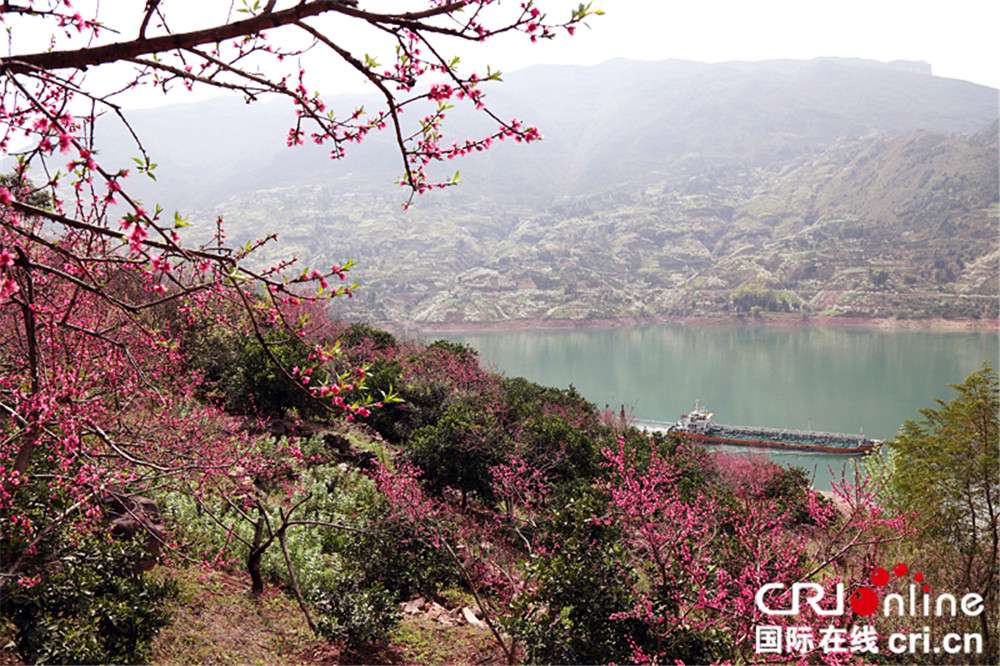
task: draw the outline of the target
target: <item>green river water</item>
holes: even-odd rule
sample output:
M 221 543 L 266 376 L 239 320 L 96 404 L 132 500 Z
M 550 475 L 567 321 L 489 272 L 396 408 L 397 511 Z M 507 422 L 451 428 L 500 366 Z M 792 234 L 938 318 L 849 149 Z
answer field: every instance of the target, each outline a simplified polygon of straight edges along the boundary
M 857 328 L 789 328 L 742 326 L 690 326 L 667 324 L 632 327 L 435 333 L 431 337 L 465 343 L 478 351 L 483 359 L 508 376 L 522 376 L 541 384 L 564 388 L 572 384 L 591 402 L 619 411 L 622 405 L 641 427 L 665 428 L 696 402 L 714 413 L 713 421 L 723 423 L 833 432 L 860 432 L 877 439 L 891 438 L 906 419 L 919 419 L 918 409 L 934 406 L 934 398 L 951 399 L 956 394 L 947 384 L 961 382 L 987 359 L 997 368 L 1000 345 L 997 329 L 954 331 L 930 330 L 877 330 Z M 817 488 L 828 489 L 831 477 L 844 468 L 845 458 L 817 453 L 767 452 L 773 460 L 806 468 L 814 477 Z

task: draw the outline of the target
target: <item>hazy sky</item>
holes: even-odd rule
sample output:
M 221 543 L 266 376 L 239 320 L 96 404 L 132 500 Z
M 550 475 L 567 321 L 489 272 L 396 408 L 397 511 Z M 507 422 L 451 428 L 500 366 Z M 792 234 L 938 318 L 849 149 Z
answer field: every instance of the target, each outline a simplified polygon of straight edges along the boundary
M 534 62 L 594 64 L 617 56 L 646 60 L 676 58 L 709 62 L 782 58 L 808 59 L 820 56 L 860 57 L 883 61 L 922 60 L 931 63 L 934 74 L 1000 88 L 1000 3 L 996 0 L 740 0 L 595 0 L 594 6 L 604 9 L 606 15 L 588 20 L 592 29 L 579 31 L 575 37 L 523 48 L 506 58 L 505 70 L 513 70 Z M 544 7 L 553 6 L 552 16 L 559 18 L 571 3 L 545 0 Z
M 590 65 L 618 57 L 646 60 L 675 58 L 708 62 L 783 58 L 808 59 L 823 56 L 859 57 L 882 61 L 921 60 L 932 64 L 934 74 L 1000 88 L 1000 40 L 996 35 L 1000 20 L 1000 0 L 663 0 L 594 0 L 593 5 L 606 13 L 588 20 L 591 29 L 581 28 L 573 38 L 562 33 L 557 39 L 531 44 L 523 34 L 514 34 L 482 44 L 444 43 L 441 49 L 444 54 L 460 54 L 465 64 L 481 68 L 487 64 L 506 73 L 535 64 L 572 63 Z M 165 0 L 163 6 L 176 30 L 194 29 L 223 17 L 242 0 Z M 327 93 L 371 91 L 360 77 L 326 64 L 309 67 L 309 86 Z M 142 5 L 138 0 L 101 0 L 101 18 L 110 26 L 120 28 L 122 37 L 135 34 Z M 15 17 L 9 44 L 16 54 L 46 48 L 49 35 L 37 21 Z M 369 33 L 355 25 L 335 24 L 329 34 L 357 54 L 379 54 Z M 147 89 L 122 101 L 128 106 L 150 106 L 195 100 L 220 94 L 217 90 L 195 95 L 175 94 L 166 98 Z M 554 20 L 569 18 L 570 8 L 580 0 L 536 0 L 536 4 Z M 362 7 L 376 10 L 424 7 L 427 0 L 359 0 Z M 118 80 L 102 68 L 87 78 L 110 82 L 106 90 L 119 88 Z M 514 10 L 520 0 L 501 0 L 501 9 Z M 383 63 L 391 59 L 391 50 L 380 54 Z M 278 0 L 279 9 L 298 0 Z M 97 0 L 79 0 L 80 6 L 90 6 Z

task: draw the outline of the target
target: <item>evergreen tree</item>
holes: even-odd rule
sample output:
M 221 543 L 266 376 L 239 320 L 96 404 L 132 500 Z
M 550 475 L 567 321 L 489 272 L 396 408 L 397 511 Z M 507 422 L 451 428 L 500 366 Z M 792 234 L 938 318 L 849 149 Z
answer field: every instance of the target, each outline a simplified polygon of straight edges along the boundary
M 892 500 L 900 509 L 917 512 L 923 531 L 926 557 L 935 560 L 939 581 L 953 594 L 978 593 L 984 597 L 984 612 L 974 619 L 983 637 L 985 663 L 997 663 L 998 577 L 998 546 L 1000 539 L 1000 430 L 998 426 L 998 375 L 989 363 L 985 361 L 980 370 L 973 373 L 960 385 L 951 385 L 959 394 L 951 401 L 936 400 L 938 407 L 919 410 L 923 417 L 920 421 L 907 421 L 894 439 L 889 442 L 890 489 L 896 494 Z

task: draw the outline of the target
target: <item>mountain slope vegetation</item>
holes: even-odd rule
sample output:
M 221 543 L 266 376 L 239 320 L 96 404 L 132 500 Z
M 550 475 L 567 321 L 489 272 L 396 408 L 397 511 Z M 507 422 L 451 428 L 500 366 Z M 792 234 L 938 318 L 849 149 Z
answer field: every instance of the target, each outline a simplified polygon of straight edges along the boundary
M 590 320 L 703 316 L 826 315 L 914 318 L 995 318 L 997 314 L 997 165 L 996 90 L 931 75 L 927 65 L 838 59 L 719 64 L 613 61 L 594 67 L 536 67 L 511 75 L 490 97 L 495 108 L 521 108 L 547 139 L 531 146 L 502 146 L 462 163 L 462 186 L 423 199 L 409 212 L 400 210 L 401 194 L 385 184 L 399 171 L 389 144 L 373 140 L 344 165 L 332 164 L 322 149 L 283 150 L 277 108 L 255 115 L 237 107 L 227 110 L 227 123 L 189 132 L 202 104 L 143 112 L 135 122 L 165 139 L 150 150 L 160 156 L 156 196 L 206 222 L 223 215 L 229 236 L 245 243 L 262 227 L 280 229 L 274 256 L 293 252 L 305 266 L 355 259 L 360 291 L 341 315 L 384 323 L 430 325 L 519 320 Z M 451 120 L 457 133 L 477 133 L 472 119 L 458 114 Z

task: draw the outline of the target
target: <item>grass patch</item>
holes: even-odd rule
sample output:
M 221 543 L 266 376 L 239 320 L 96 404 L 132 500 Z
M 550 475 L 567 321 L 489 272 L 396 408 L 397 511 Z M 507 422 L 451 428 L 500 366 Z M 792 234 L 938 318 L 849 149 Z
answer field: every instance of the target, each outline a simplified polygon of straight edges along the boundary
M 368 645 L 359 651 L 348 650 L 342 641 L 327 642 L 313 635 L 294 600 L 272 584 L 258 598 L 250 594 L 250 580 L 245 574 L 159 567 L 149 575 L 170 577 L 178 581 L 181 590 L 169 609 L 173 617 L 170 626 L 163 629 L 153 645 L 153 663 L 157 666 L 200 664 L 344 664 L 367 663 L 402 664 L 451 664 L 500 663 L 504 658 L 489 632 L 466 625 L 446 626 L 423 613 L 404 616 L 389 642 Z M 451 608 L 470 605 L 471 595 L 452 589 L 442 599 Z
M 296 657 L 311 643 L 316 641 L 295 602 L 274 586 L 269 587 L 258 597 L 251 595 L 249 578 L 245 575 L 201 571 L 197 569 L 170 569 L 161 566 L 150 575 L 175 577 L 180 586 L 180 594 L 170 608 L 172 616 L 171 625 L 163 629 L 153 645 L 153 663 L 162 665 L 207 663 L 220 664 L 251 664 L 302 663 Z
M 446 626 L 427 618 L 423 613 L 404 617 L 396 631 L 392 643 L 398 648 L 405 664 L 455 664 L 502 663 L 503 657 L 489 632 L 466 625 Z

